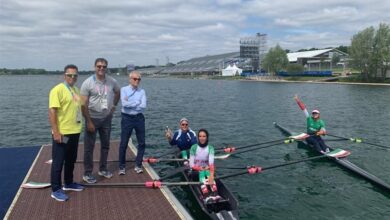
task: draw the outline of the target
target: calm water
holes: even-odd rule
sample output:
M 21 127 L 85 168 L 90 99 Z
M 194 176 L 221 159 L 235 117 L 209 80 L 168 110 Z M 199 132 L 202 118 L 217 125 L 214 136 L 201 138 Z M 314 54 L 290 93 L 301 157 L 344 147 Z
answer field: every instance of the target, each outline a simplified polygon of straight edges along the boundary
M 343 136 L 364 138 L 368 141 L 388 146 L 390 142 L 390 87 L 380 86 L 304 84 L 298 83 L 271 83 L 209 80 L 165 79 L 152 79 L 144 78 L 141 84 L 148 94 L 148 108 L 146 112 L 148 155 L 156 155 L 166 152 L 170 148 L 166 143 L 163 132 L 166 125 L 176 130 L 179 118 L 186 117 L 190 119 L 191 127 L 196 130 L 202 127 L 209 130 L 211 143 L 218 147 L 228 143 L 239 146 L 283 138 L 281 133 L 272 126 L 274 121 L 298 131 L 305 131 L 305 118 L 293 100 L 293 94 L 299 94 L 310 110 L 318 107 L 321 111 L 329 132 Z M 240 204 L 240 215 L 242 219 L 390 219 L 390 206 L 389 193 L 381 190 L 358 177 L 325 160 L 320 160 L 269 170 L 254 176 L 243 176 L 226 179 L 225 182 L 237 197 Z M 61 76 L 0 76 L 0 146 L 21 146 L 38 145 L 50 143 L 50 129 L 47 116 L 48 92 L 53 86 L 62 81 Z M 222 166 L 242 166 L 254 164 L 262 166 L 269 166 L 314 155 L 303 148 L 299 148 L 294 144 L 282 145 L 235 156 L 225 161 L 218 161 L 217 168 L 219 175 L 227 172 L 223 170 L 218 170 L 218 164 Z M 331 142 L 332 146 L 344 148 L 353 151 L 349 160 L 368 170 L 390 183 L 390 152 L 363 144 L 355 144 L 348 142 Z M 193 201 L 187 198 L 188 193 L 179 188 L 172 189 L 187 207 L 194 209 Z M 112 139 L 120 139 L 120 111 L 115 114 Z M 116 77 L 122 86 L 127 85 L 127 77 Z M 161 171 L 165 173 L 168 169 L 166 164 Z M 78 86 L 86 77 L 80 77 Z M 200 211 L 195 208 L 195 214 Z

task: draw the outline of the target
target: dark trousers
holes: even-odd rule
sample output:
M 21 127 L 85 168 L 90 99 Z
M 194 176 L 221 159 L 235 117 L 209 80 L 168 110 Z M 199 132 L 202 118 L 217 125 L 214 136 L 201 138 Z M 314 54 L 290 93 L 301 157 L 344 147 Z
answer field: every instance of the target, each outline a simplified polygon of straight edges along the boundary
M 131 135 L 134 128 L 138 144 L 137 148 L 136 166 L 141 167 L 145 150 L 145 119 L 143 114 L 131 115 L 126 114 L 122 113 L 121 126 L 121 137 L 119 153 L 119 169 L 125 168 L 126 158 L 126 152 L 128 145 L 129 139 Z
M 68 143 L 58 143 L 53 140 L 52 143 L 52 154 L 51 177 L 51 183 L 52 191 L 54 192 L 62 188 L 62 180 L 61 176 L 63 167 L 64 167 L 64 180 L 65 184 L 69 184 L 73 183 L 73 179 L 74 163 L 76 162 L 77 156 L 78 145 L 80 134 L 69 134 L 71 135 L 64 135 L 69 138 Z
M 312 135 L 307 138 L 306 137 L 306 141 L 310 144 L 313 145 L 315 149 L 319 152 L 322 151 L 326 151 L 326 147 L 327 148 L 329 147 L 326 145 L 321 137 L 321 136 L 316 135 Z
M 91 118 L 91 119 L 94 124 L 95 128 L 95 132 L 89 132 L 87 129 L 87 123 L 85 124 L 84 143 L 84 175 L 92 174 L 93 169 L 93 155 L 96 139 L 96 134 L 99 133 L 101 149 L 100 150 L 100 156 L 99 171 L 107 171 L 107 159 L 109 151 L 110 139 L 111 127 L 112 115 L 110 115 L 105 118 L 101 119 Z

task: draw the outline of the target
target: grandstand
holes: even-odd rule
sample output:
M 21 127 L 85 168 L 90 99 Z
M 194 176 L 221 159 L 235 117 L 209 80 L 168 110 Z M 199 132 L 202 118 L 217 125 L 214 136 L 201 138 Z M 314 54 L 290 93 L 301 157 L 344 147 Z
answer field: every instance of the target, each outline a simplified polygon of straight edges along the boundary
M 144 74 L 175 74 L 179 75 L 188 74 L 206 74 L 211 75 L 220 74 L 222 69 L 226 68 L 230 64 L 235 64 L 244 63 L 245 59 L 240 58 L 240 52 L 232 52 L 223 54 L 215 55 L 193 58 L 189 60 L 177 63 L 177 65 L 169 67 L 159 67 L 143 69 L 137 70 Z

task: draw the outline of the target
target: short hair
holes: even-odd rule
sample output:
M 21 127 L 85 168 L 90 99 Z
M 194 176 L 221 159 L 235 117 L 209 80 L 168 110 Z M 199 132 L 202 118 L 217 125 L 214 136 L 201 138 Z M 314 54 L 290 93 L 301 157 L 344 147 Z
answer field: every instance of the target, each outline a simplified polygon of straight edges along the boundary
M 136 70 L 132 70 L 129 74 L 128 76 L 130 77 L 131 75 L 136 74 L 140 76 L 141 78 L 141 73 L 140 72 Z
M 69 64 L 64 67 L 64 72 L 67 72 L 68 69 L 76 69 L 78 72 L 78 67 L 76 65 L 72 64 Z
M 108 65 L 108 61 L 104 58 L 97 58 L 95 61 L 95 65 L 94 63 L 95 67 L 98 62 L 103 62 Z

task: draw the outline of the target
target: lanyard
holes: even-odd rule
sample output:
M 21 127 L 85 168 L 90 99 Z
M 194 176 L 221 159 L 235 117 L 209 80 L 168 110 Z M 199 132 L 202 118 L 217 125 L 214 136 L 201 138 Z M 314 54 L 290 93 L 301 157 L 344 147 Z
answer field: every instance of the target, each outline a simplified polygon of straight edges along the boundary
M 80 100 L 79 96 L 76 92 L 76 95 L 72 90 L 70 86 L 65 82 L 64 83 L 64 84 L 71 94 L 72 96 L 73 101 L 75 102 L 79 102 Z M 73 87 L 75 91 L 76 91 L 76 88 Z
M 70 92 L 72 96 L 72 98 L 74 98 L 74 94 L 69 85 L 68 85 L 65 81 L 64 84 L 66 87 Z
M 104 86 L 103 91 L 102 93 L 98 85 L 95 86 L 97 93 L 98 91 L 99 96 L 102 96 L 104 91 L 104 95 L 107 96 L 108 88 L 105 84 Z
M 96 81 L 96 77 L 94 74 L 93 78 L 95 82 L 95 86 L 97 93 L 98 91 L 99 96 L 102 96 L 104 91 L 104 95 L 107 96 L 108 90 L 107 84 L 106 86 L 104 82 L 103 84 L 104 86 L 103 91 L 101 91 L 99 86 L 97 85 Z

